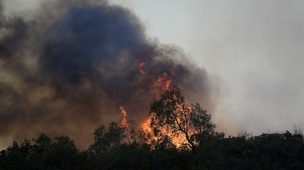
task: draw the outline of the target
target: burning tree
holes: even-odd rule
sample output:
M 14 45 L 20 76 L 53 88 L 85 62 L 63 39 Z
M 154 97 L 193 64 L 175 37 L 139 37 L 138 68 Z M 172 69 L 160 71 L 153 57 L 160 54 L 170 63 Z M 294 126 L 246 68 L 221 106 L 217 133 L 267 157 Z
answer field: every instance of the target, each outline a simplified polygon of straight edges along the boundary
M 214 134 L 214 130 L 215 126 L 211 121 L 211 115 L 198 104 L 193 105 L 191 106 L 187 104 L 184 97 L 181 93 L 179 88 L 173 87 L 164 93 L 159 100 L 155 100 L 151 105 L 150 116 L 147 122 L 149 122 L 149 128 L 143 127 L 145 131 L 153 133 L 155 140 L 170 139 L 172 143 L 179 147 L 185 147 L 190 149 L 194 151 L 196 147 L 202 144 L 206 136 Z

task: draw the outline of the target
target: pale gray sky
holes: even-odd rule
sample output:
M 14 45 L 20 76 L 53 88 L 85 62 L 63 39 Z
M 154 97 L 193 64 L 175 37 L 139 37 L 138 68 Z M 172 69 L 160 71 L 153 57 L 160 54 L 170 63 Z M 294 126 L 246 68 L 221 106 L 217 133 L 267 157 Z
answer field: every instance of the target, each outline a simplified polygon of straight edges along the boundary
M 304 1 L 268 0 L 206 0 L 110 0 L 115 4 L 120 4 L 130 9 L 142 20 L 150 37 L 158 39 L 160 43 L 174 44 L 183 49 L 187 56 L 200 66 L 205 68 L 221 85 L 221 93 L 217 109 L 214 114 L 215 121 L 222 126 L 222 129 L 228 129 L 228 127 L 239 126 L 250 132 L 258 133 L 270 131 L 278 131 L 288 129 L 292 129 L 293 125 L 304 125 L 304 72 L 303 68 L 304 60 Z M 38 6 L 40 0 L 5 0 L 8 13 L 19 13 Z

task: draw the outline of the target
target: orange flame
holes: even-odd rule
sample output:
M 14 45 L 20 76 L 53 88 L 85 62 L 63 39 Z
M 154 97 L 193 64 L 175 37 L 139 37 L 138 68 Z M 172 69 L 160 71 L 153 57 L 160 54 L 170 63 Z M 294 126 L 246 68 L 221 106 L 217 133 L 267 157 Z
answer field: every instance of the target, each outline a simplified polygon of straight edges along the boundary
M 170 80 L 170 75 L 166 72 L 164 72 L 160 75 L 155 77 L 156 76 L 150 76 L 151 80 L 152 78 L 152 83 L 149 87 L 150 91 L 154 96 L 154 97 L 158 99 L 162 94 L 171 89 L 172 89 L 173 85 L 171 78 Z M 153 127 L 151 127 L 151 121 L 153 116 L 152 112 L 149 117 L 148 117 L 139 125 L 139 129 L 142 130 L 145 135 L 148 136 L 147 143 L 150 144 L 154 141 L 158 140 L 158 137 L 154 134 Z M 186 141 L 186 139 L 185 135 L 181 133 L 177 135 L 172 135 L 174 134 L 170 132 L 169 128 L 165 126 L 161 128 L 161 133 L 168 136 L 172 139 L 172 143 L 178 147 L 182 146 Z M 140 74 L 145 75 L 146 73 L 144 67 L 146 63 L 144 62 L 140 62 L 137 66 L 138 69 Z M 126 112 L 122 106 L 120 109 L 123 115 L 123 119 L 121 123 L 121 127 L 128 123 L 127 122 L 125 115 L 124 117 L 124 112 L 126 115 Z
M 140 125 L 140 127 L 141 129 L 148 138 L 146 142 L 148 143 L 146 144 L 150 144 L 154 141 L 156 141 L 159 139 L 154 133 L 153 128 L 149 125 L 151 125 L 151 121 L 153 113 Z M 172 143 L 178 148 L 182 146 L 182 145 L 186 143 L 186 138 L 184 134 L 180 133 L 177 135 L 173 135 L 173 134 L 169 129 L 169 128 L 165 126 L 161 128 L 160 131 L 162 134 L 167 136 L 171 138 L 172 139 Z
M 167 72 L 165 72 L 158 77 L 157 77 L 153 83 L 152 85 L 151 83 L 150 89 L 156 98 L 160 98 L 161 95 L 167 91 L 172 89 L 173 85 L 169 75 Z M 179 133 L 177 134 L 172 132 L 168 126 L 162 126 L 160 130 L 161 134 L 165 135 L 172 139 L 172 143 L 177 147 L 181 147 L 188 142 L 184 133 Z M 143 121 L 140 126 L 141 130 L 148 136 L 149 136 L 147 143 L 150 144 L 154 141 L 158 140 L 158 137 L 154 134 L 153 127 L 151 127 L 151 123 L 152 119 L 154 113 L 151 113 L 150 116 Z M 182 116 L 184 116 L 188 117 L 192 111 L 191 107 L 186 105 L 186 103 L 181 103 L 183 104 L 178 104 L 176 109 L 176 113 L 179 117 L 177 118 L 179 122 L 183 122 L 185 124 L 189 124 L 183 119 L 186 119 Z M 181 115 L 177 113 L 182 113 L 185 115 Z M 189 125 L 185 125 L 188 127 L 189 129 Z M 191 133 L 191 129 L 190 132 L 188 133 Z
M 120 124 L 122 128 L 127 128 L 128 126 L 127 116 L 127 112 L 124 106 L 120 106 L 119 108 L 122 115 L 122 117 L 121 124 Z
M 162 73 L 161 75 L 154 79 L 153 83 L 150 86 L 150 90 L 154 96 L 156 98 L 160 98 L 161 95 L 165 92 L 171 89 L 172 87 L 172 80 L 170 78 L 168 73 L 166 72 Z
M 152 113 L 146 120 L 141 123 L 140 127 L 139 127 L 146 136 L 148 136 L 148 138 L 146 142 L 147 144 L 151 144 L 153 142 L 151 141 L 157 140 L 157 137 L 154 135 L 153 130 L 150 126 L 151 125 Z

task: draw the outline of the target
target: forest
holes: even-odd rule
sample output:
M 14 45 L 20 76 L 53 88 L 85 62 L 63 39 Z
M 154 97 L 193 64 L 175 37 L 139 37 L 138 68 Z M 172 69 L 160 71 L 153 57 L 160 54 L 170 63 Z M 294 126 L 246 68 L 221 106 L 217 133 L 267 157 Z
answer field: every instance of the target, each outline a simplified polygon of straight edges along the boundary
M 43 133 L 34 139 L 26 139 L 22 142 L 14 142 L 8 147 L 0 152 L 0 170 L 76 170 L 121 169 L 131 170 L 150 169 L 162 169 L 166 170 L 171 169 L 200 169 L 204 170 L 221 169 L 274 169 L 278 170 L 289 169 L 304 169 L 304 143 L 301 129 L 295 129 L 292 133 L 288 131 L 277 133 L 266 133 L 256 136 L 249 135 L 248 133 L 243 133 L 237 136 L 228 136 L 221 132 L 216 131 L 216 125 L 212 122 L 211 115 L 198 104 L 189 105 L 184 97 L 178 88 L 174 87 L 162 95 L 159 100 L 152 101 L 150 109 L 150 120 L 142 130 L 129 127 L 125 124 L 120 124 L 116 122 L 112 122 L 108 126 L 100 125 L 92 134 L 94 138 L 94 142 L 86 150 L 80 149 L 75 145 L 74 141 L 67 136 L 63 136 L 52 138 Z

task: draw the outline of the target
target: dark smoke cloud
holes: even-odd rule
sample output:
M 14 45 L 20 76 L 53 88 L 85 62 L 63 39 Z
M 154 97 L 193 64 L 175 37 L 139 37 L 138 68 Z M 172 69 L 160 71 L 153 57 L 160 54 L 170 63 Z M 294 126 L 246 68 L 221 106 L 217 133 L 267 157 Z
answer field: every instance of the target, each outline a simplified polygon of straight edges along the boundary
M 91 141 L 93 129 L 100 123 L 107 123 L 111 120 L 120 121 L 119 105 L 124 105 L 128 112 L 128 119 L 135 125 L 145 118 L 150 104 L 154 97 L 151 91 L 151 85 L 157 76 L 167 73 L 176 85 L 180 87 L 191 102 L 198 101 L 205 105 L 208 109 L 212 109 L 212 89 L 206 73 L 203 69 L 198 68 L 189 62 L 178 48 L 164 45 L 151 41 L 145 34 L 144 28 L 136 17 L 128 10 L 119 6 L 110 5 L 105 1 L 98 2 L 69 0 L 70 1 L 54 1 L 43 4 L 34 17 L 27 19 L 21 16 L 4 16 L 1 7 L 0 21 L 0 137 L 18 140 L 33 137 L 38 134 L 44 132 L 51 136 L 68 135 L 75 139 L 79 146 L 86 147 Z M 145 76 L 137 70 L 140 62 L 144 62 Z

